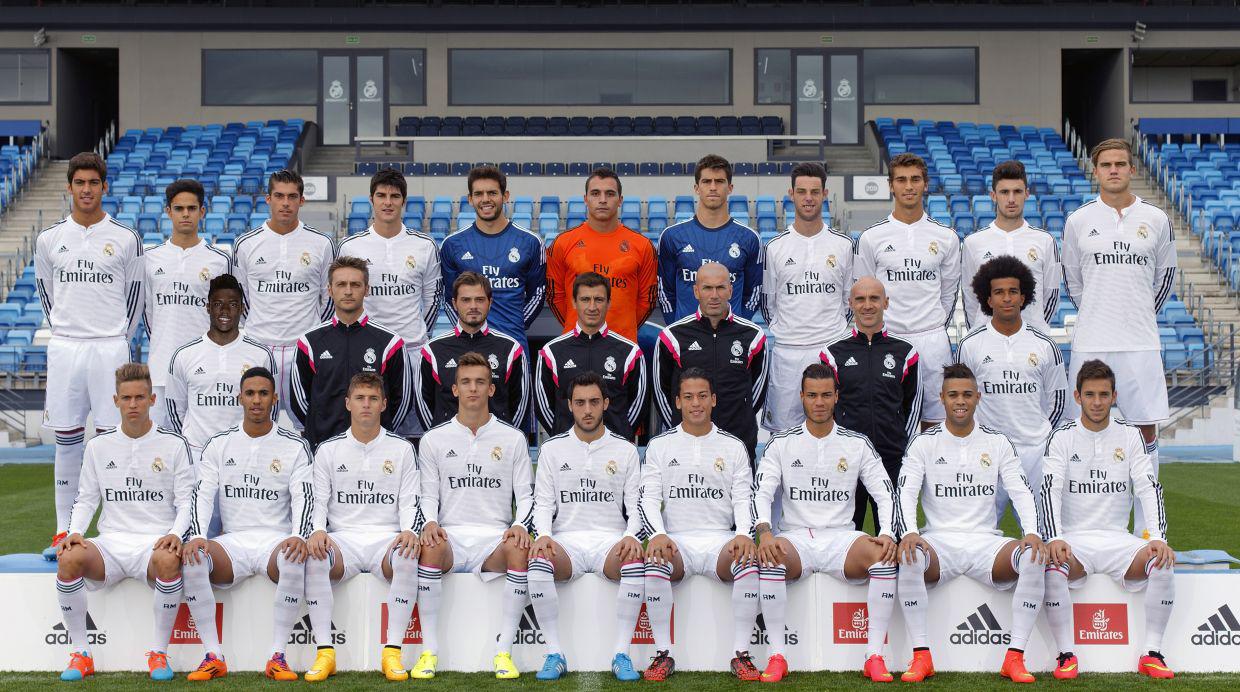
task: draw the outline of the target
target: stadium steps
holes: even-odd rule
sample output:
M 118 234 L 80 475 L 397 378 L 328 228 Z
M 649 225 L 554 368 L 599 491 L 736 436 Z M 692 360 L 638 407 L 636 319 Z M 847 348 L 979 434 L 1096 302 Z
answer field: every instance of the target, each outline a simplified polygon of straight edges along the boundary
M 42 228 L 64 217 L 67 208 L 66 187 L 67 161 L 52 161 L 41 167 L 36 177 L 23 192 L 21 196 L 0 218 L 0 262 L 15 256 L 20 251 L 24 239 L 29 238 L 33 242 L 34 235 Z
M 344 146 L 320 146 L 314 148 L 306 165 L 303 175 L 349 176 L 353 174 L 356 155 L 354 147 L 346 145 Z M 365 151 L 373 156 L 381 155 L 376 152 L 371 152 L 369 148 Z M 385 152 L 386 155 L 393 155 L 399 152 Z
M 879 163 L 874 151 L 863 145 L 849 146 L 840 145 L 825 147 L 825 161 L 828 172 L 832 175 L 876 175 L 880 173 Z

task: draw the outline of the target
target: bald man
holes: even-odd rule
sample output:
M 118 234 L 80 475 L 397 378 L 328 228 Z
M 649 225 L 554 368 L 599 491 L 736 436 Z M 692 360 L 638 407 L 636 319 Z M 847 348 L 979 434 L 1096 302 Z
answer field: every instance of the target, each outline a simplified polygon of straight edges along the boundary
M 764 332 L 760 327 L 732 312 L 730 304 L 733 289 L 727 268 L 720 264 L 709 261 L 697 270 L 693 291 L 698 307 L 697 311 L 665 327 L 659 335 L 654 366 L 655 398 L 659 415 L 666 429 L 680 424 L 680 413 L 673 405 L 681 372 L 690 367 L 702 368 L 711 375 L 713 388 L 719 403 L 713 410 L 712 422 L 724 432 L 740 439 L 748 450 L 751 466 L 754 461 L 758 430 L 757 416 L 765 400 L 767 381 L 767 363 Z
M 850 291 L 849 306 L 853 312 L 855 327 L 850 335 L 830 343 L 820 354 L 821 361 L 833 369 L 839 382 L 839 396 L 834 416 L 839 425 L 867 436 L 879 454 L 893 485 L 899 473 L 905 447 L 918 429 L 920 422 L 920 394 L 918 353 L 908 341 L 889 335 L 884 324 L 884 313 L 888 306 L 888 299 L 884 285 L 872 276 L 859 278 Z M 880 524 L 876 505 L 863 486 L 857 487 L 854 521 L 857 530 L 863 530 L 866 508 L 870 507 L 876 520 L 871 527 L 876 532 Z M 881 524 L 885 526 L 890 517 L 883 517 Z

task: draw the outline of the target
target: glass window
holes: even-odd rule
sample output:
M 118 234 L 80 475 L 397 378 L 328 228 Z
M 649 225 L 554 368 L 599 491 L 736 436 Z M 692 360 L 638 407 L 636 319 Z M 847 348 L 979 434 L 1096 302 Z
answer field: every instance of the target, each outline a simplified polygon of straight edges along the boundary
M 449 51 L 450 73 L 449 100 L 451 105 L 722 105 L 731 103 L 731 55 L 728 49 L 675 49 L 653 50 L 620 49 L 455 49 Z
M 0 51 L 0 103 L 50 103 L 50 59 L 48 50 L 33 50 L 31 51 Z
M 203 50 L 203 105 L 315 105 L 318 95 L 318 54 L 314 50 L 241 49 L 237 50 Z
M 755 79 L 755 104 L 791 104 L 791 49 L 757 49 L 756 54 Z
M 1136 103 L 1203 103 L 1240 101 L 1240 49 L 1163 49 L 1131 51 L 1130 101 Z
M 393 105 L 426 105 L 425 87 L 425 51 L 421 49 L 389 50 L 389 102 Z
M 924 48 L 868 49 L 863 51 L 863 74 L 865 102 L 869 104 L 968 104 L 977 102 L 977 49 L 971 48 Z

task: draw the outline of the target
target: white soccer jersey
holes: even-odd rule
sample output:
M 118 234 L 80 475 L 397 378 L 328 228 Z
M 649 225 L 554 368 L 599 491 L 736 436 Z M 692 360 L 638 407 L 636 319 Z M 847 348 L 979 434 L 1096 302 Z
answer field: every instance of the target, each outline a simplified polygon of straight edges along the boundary
M 790 227 L 767 244 L 763 280 L 763 312 L 777 345 L 801 347 L 821 344 L 847 331 L 848 292 L 852 282 L 854 248 L 850 238 L 825 225 L 812 237 L 805 236 Z
M 640 511 L 643 529 L 647 537 L 668 533 L 701 530 L 734 530 L 737 535 L 750 535 L 754 524 L 751 507 L 752 483 L 748 454 L 743 442 L 712 424 L 710 431 L 704 436 L 689 435 L 680 425 L 650 440 L 641 473 Z
M 314 504 L 312 458 L 308 444 L 299 434 L 273 425 L 268 434 L 252 438 L 239 424 L 213 436 L 208 442 L 195 466 L 197 472 L 190 537 L 204 537 L 211 520 L 217 496 L 223 534 L 255 529 L 287 530 L 290 536 L 310 537 Z
M 976 376 L 981 396 L 976 415 L 979 423 L 1003 433 L 1018 447 L 1043 446 L 1050 433 L 1059 423 L 1068 399 L 1068 387 L 1065 369 L 1060 350 L 1050 337 L 1026 324 L 1010 337 L 999 333 L 988 320 L 962 339 L 956 352 L 956 361 L 968 366 Z
M 837 425 L 824 437 L 818 439 L 801 424 L 772 436 L 759 463 L 754 488 L 755 524 L 771 523 L 772 505 L 778 491 L 782 502 L 782 516 L 778 528 L 781 532 L 796 529 L 852 529 L 856 505 L 855 490 L 861 482 L 877 504 L 880 534 L 894 537 L 891 521 L 895 499 L 894 486 L 873 446 L 865 436 Z
M 68 533 L 86 534 L 97 508 L 102 507 L 97 527 L 101 535 L 114 533 L 184 535 L 190 524 L 195 473 L 189 449 L 183 436 L 152 426 L 145 435 L 137 439 L 127 436 L 120 427 L 92 438 L 85 447 L 78 493 L 71 512 Z
M 36 239 L 34 263 L 37 289 L 53 336 L 77 339 L 128 338 L 136 331 L 142 302 L 143 246 L 139 234 L 105 214 L 102 220 L 88 228 L 80 225 L 70 216 L 43 230 Z
M 204 333 L 209 328 L 209 315 L 206 307 L 210 281 L 217 276 L 231 272 L 231 258 L 229 254 L 201 239 L 192 248 L 184 249 L 169 241 L 145 252 L 143 285 L 145 326 L 150 338 L 148 362 L 154 387 L 165 386 L 172 354 L 178 348 Z
M 293 345 L 300 336 L 328 318 L 333 311 L 329 294 L 328 270 L 335 257 L 333 241 L 326 235 L 301 223 L 288 234 L 278 234 L 265 222 L 261 226 L 237 238 L 234 244 L 233 271 L 245 291 L 247 309 L 246 324 L 252 337 L 267 345 Z
M 953 230 L 925 216 L 910 225 L 890 217 L 866 229 L 859 238 L 853 270 L 855 279 L 873 275 L 884 285 L 890 302 L 884 316 L 885 325 L 894 334 L 903 336 L 943 329 L 952 319 L 961 276 L 960 241 Z
M 974 328 L 986 322 L 988 318 L 984 315 L 972 289 L 972 281 L 981 265 L 993 258 L 1003 255 L 1016 257 L 1030 269 L 1036 281 L 1034 297 L 1022 310 L 1022 320 L 1044 332 L 1057 310 L 1059 290 L 1063 277 L 1059 251 L 1054 237 L 1042 229 L 1033 227 L 1026 222 L 1014 231 L 1005 231 L 992 223 L 983 229 L 965 237 L 962 252 L 962 288 L 967 326 Z
M 533 525 L 540 536 L 566 531 L 592 530 L 605 531 L 636 537 L 641 529 L 638 505 L 640 486 L 640 462 L 636 447 L 622 437 L 605 430 L 601 438 L 587 444 L 578 437 L 574 428 L 543 443 L 539 448 L 534 494 Z
M 1134 496 L 1140 503 L 1144 516 L 1151 519 L 1147 524 L 1150 539 L 1165 540 L 1167 524 L 1162 488 L 1156 478 L 1148 452 L 1138 427 L 1113 420 L 1100 432 L 1089 431 L 1078 418 L 1065 424 L 1052 433 L 1045 456 L 1041 499 L 1045 539 L 1050 540 L 1071 532 L 1105 530 L 1127 533 Z
M 357 440 L 351 428 L 321 443 L 314 454 L 313 467 L 314 502 L 312 523 L 313 531 L 331 531 L 400 532 L 406 530 L 420 532 L 424 522 L 418 503 L 419 472 L 414 449 L 406 439 L 382 429 L 374 440 L 364 444 Z
M 999 483 L 1006 490 L 1015 508 L 1024 534 L 1038 533 L 1039 521 L 1032 491 L 1011 442 L 1003 434 L 976 424 L 968 436 L 960 438 L 947 431 L 943 424 L 937 424 L 916 436 L 907 449 L 897 483 L 898 502 L 894 511 L 898 535 L 916 530 L 918 496 L 927 521 L 921 532 L 944 531 L 1000 535 L 997 525 L 996 492 Z
M 212 436 L 240 422 L 244 413 L 239 401 L 241 375 L 252 367 L 265 367 L 276 375 L 276 365 L 270 350 L 243 330 L 231 343 L 221 346 L 204 335 L 183 345 L 172 354 L 164 394 L 168 421 L 171 428 L 185 436 L 192 447 L 200 450 Z
M 402 231 L 392 238 L 385 238 L 374 231 L 373 226 L 365 231 L 341 240 L 337 255 L 357 257 L 368 260 L 370 288 L 365 300 L 366 311 L 375 319 L 398 333 L 409 347 L 419 347 L 427 341 L 440 309 L 443 288 L 438 249 L 431 237 L 402 226 Z
M 427 521 L 434 521 L 449 529 L 454 526 L 476 526 L 493 528 L 499 533 L 511 526 L 522 526 L 532 532 L 533 490 L 533 474 L 528 445 L 524 434 L 493 415 L 475 434 L 455 417 L 425 433 L 420 444 L 422 467 L 421 503 Z
M 1080 309 L 1073 339 L 1073 351 L 1159 351 L 1160 345 L 1156 316 L 1173 289 L 1177 259 L 1173 230 L 1166 212 L 1134 196 L 1133 204 L 1119 212 L 1096 199 L 1082 206 L 1066 218 L 1063 246 L 1063 263 L 1068 295 Z

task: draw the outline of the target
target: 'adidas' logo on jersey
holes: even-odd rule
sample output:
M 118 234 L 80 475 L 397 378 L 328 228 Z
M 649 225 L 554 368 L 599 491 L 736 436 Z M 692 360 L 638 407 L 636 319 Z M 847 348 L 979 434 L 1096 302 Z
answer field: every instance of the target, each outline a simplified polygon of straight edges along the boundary
M 677 459 L 673 458 L 668 464 L 669 467 L 678 466 L 679 466 Z
M 1195 645 L 1240 645 L 1240 624 L 1229 605 L 1224 604 L 1201 625 L 1197 629 L 1196 633 L 1192 635 L 1191 642 Z
M 687 350 L 692 351 L 700 351 L 701 347 L 697 341 L 693 341 L 690 345 Z
M 575 362 L 571 359 L 570 359 L 564 363 L 563 367 L 567 369 L 568 368 L 574 368 L 576 367 Z
M 1090 234 L 1089 232 L 1088 237 L 1096 237 L 1100 235 L 1100 233 L 1095 229 L 1091 229 Z
M 855 366 L 858 364 L 854 357 L 850 356 L 843 365 L 846 367 L 851 366 Z
M 795 260 L 790 257 L 785 261 L 784 266 L 792 266 L 796 264 Z
M 154 272 L 154 276 L 163 276 L 165 273 L 161 266 Z
M 944 457 L 940 456 L 941 457 L 938 457 L 934 463 L 937 465 L 946 465 L 947 463 Z
M 266 263 L 265 259 L 261 256 L 256 259 L 255 264 L 258 265 L 265 265 Z
M 324 350 L 319 356 L 320 360 L 332 359 L 332 356 L 328 350 Z
M 109 470 L 113 470 L 117 468 L 117 464 L 113 461 L 109 461 L 105 468 L 105 469 Z
M 993 359 L 991 356 L 987 355 L 983 358 L 982 363 L 983 364 L 993 363 Z
M 954 644 L 983 645 L 999 645 L 1008 646 L 1011 642 L 1011 635 L 1005 632 L 987 603 L 982 603 L 973 613 L 967 616 L 964 622 L 960 623 L 950 637 L 950 641 Z
M 691 244 L 686 244 L 681 251 L 683 253 L 691 253 L 696 252 Z
M 196 375 L 201 375 L 206 374 L 206 371 L 200 366 L 198 366 L 195 370 L 193 374 Z
M 226 467 L 233 467 L 237 464 L 236 463 L 234 459 L 230 457 L 231 458 L 228 458 L 224 465 Z
M 341 463 L 336 470 L 338 472 L 347 472 L 348 470 L 345 464 Z
M 895 252 L 895 248 L 892 244 L 888 244 L 882 251 L 883 252 Z
M 988 260 L 993 258 L 993 254 L 989 251 L 988 251 L 984 253 L 983 258 L 984 260 Z
M 463 261 L 475 259 L 471 252 L 467 251 L 459 258 Z
M 559 470 L 562 471 L 572 471 L 571 466 L 567 463 L 563 463 L 560 468 Z
M 457 457 L 457 453 L 453 450 L 450 449 L 446 455 L 446 458 L 453 458 Z
M 576 244 L 574 245 L 574 249 L 581 248 L 585 248 L 586 246 L 584 240 L 578 240 Z
M 794 461 L 791 465 L 792 468 L 803 468 L 803 464 L 799 458 L 794 460 Z
M 451 358 L 445 365 L 446 368 L 453 368 L 457 367 L 457 363 L 454 358 Z
M 1075 453 L 1070 457 L 1069 461 L 1072 462 L 1080 462 L 1081 460 L 1080 455 Z
M 62 245 L 58 248 L 57 253 L 64 253 L 69 252 L 68 248 L 64 245 Z

